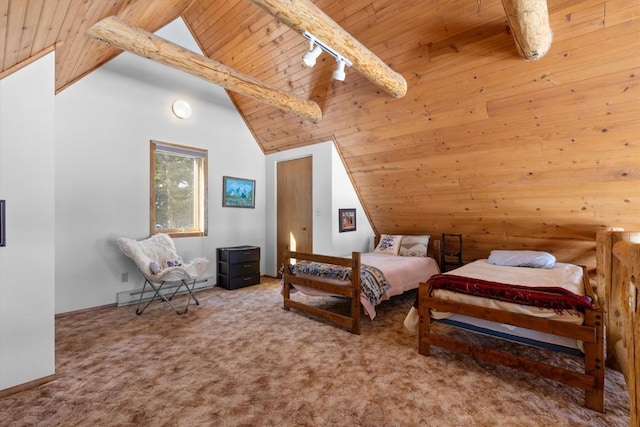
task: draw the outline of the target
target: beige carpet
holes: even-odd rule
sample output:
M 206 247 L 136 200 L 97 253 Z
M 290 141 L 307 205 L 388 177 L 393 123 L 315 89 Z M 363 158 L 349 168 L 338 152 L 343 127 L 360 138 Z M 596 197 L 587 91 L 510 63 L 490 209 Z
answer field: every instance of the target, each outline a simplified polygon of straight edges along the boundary
M 435 348 L 429 358 L 416 353 L 416 337 L 403 329 L 402 321 L 414 298 L 412 293 L 381 303 L 376 320 L 364 320 L 360 337 L 296 313 L 282 310 L 278 284 L 272 281 L 233 292 L 217 288 L 197 293 L 202 305 L 191 307 L 187 315 L 175 316 L 165 304 L 155 303 L 141 316 L 135 316 L 133 307 L 103 309 L 61 317 L 56 322 L 57 379 L 37 388 L 0 399 L 0 425 L 21 426 L 199 426 L 621 426 L 629 426 L 629 402 L 623 378 L 617 371 L 606 371 L 606 415 L 584 408 L 582 391 L 576 389 Z M 540 357 L 578 366 L 575 358 L 540 351 Z M 341 303 L 335 298 L 328 298 L 326 304 Z

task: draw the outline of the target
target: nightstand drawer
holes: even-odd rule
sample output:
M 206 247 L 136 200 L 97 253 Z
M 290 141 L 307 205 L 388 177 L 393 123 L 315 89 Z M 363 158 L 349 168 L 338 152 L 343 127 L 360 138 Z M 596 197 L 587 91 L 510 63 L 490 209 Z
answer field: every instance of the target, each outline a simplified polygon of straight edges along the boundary
M 236 289 L 248 286 L 255 285 L 260 283 L 260 274 L 256 274 L 244 277 L 230 277 L 225 275 L 219 274 L 218 277 L 218 285 L 226 289 Z
M 252 261 L 260 261 L 260 248 L 253 246 L 237 246 L 239 247 L 221 248 L 218 251 L 219 256 L 218 260 L 231 264 L 242 263 Z
M 226 275 L 230 277 L 248 276 L 260 273 L 260 261 L 253 261 L 251 262 L 245 262 L 233 264 L 222 262 L 218 263 L 218 270 L 219 274 Z

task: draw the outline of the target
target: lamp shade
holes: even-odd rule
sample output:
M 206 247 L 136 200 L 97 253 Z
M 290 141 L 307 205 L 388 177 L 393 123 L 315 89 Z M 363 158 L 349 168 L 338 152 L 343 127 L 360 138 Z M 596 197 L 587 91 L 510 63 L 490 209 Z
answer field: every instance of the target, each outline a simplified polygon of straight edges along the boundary
M 189 103 L 183 100 L 176 100 L 172 106 L 172 111 L 178 118 L 185 119 L 190 117 L 192 112 L 191 105 L 190 107 Z
M 336 80 L 340 81 L 344 81 L 346 76 L 346 74 L 344 70 L 346 65 L 344 61 L 340 60 L 338 60 L 337 66 L 334 72 L 333 73 L 333 78 Z
M 322 48 L 320 46 L 316 45 L 314 49 L 306 52 L 303 56 L 303 61 L 307 67 L 313 67 L 316 63 L 317 58 L 319 57 L 322 52 Z

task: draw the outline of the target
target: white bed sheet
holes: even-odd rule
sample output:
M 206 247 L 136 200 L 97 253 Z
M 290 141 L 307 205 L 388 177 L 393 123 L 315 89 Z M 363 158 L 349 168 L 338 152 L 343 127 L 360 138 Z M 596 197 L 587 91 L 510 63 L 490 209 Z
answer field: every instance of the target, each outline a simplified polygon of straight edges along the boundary
M 361 264 L 375 267 L 382 271 L 385 277 L 391 286 L 382 296 L 381 301 L 387 300 L 393 296 L 399 295 L 409 290 L 418 288 L 419 284 L 428 280 L 431 276 L 440 272 L 437 262 L 432 257 L 415 257 L 397 256 L 373 253 L 361 253 Z M 361 294 L 361 304 L 371 319 L 376 318 L 376 311 L 374 307 L 365 295 Z M 308 295 L 317 296 L 330 294 L 318 290 L 301 286 L 295 286 L 295 289 Z M 334 279 L 323 279 L 329 282 L 349 286 L 351 282 Z

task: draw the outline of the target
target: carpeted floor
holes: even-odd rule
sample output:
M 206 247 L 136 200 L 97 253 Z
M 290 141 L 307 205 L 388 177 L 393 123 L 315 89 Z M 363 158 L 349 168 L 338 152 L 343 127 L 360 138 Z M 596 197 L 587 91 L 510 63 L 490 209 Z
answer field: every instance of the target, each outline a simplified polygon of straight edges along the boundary
M 186 315 L 177 316 L 161 303 L 154 303 L 142 316 L 135 316 L 133 307 L 101 309 L 64 316 L 56 320 L 57 379 L 37 388 L 0 399 L 0 425 L 13 426 L 435 426 L 629 426 L 629 401 L 623 377 L 617 371 L 606 371 L 606 414 L 583 408 L 583 394 L 580 390 L 434 348 L 429 358 L 416 353 L 416 337 L 405 330 L 402 322 L 416 294 L 410 293 L 380 304 L 376 320 L 364 319 L 360 337 L 292 311 L 282 311 L 278 283 L 270 280 L 256 286 L 233 291 L 216 288 L 197 293 L 201 306 L 192 306 Z M 573 357 L 538 351 L 539 357 L 565 364 L 579 366 Z M 342 304 L 337 298 L 326 298 L 324 304 Z

